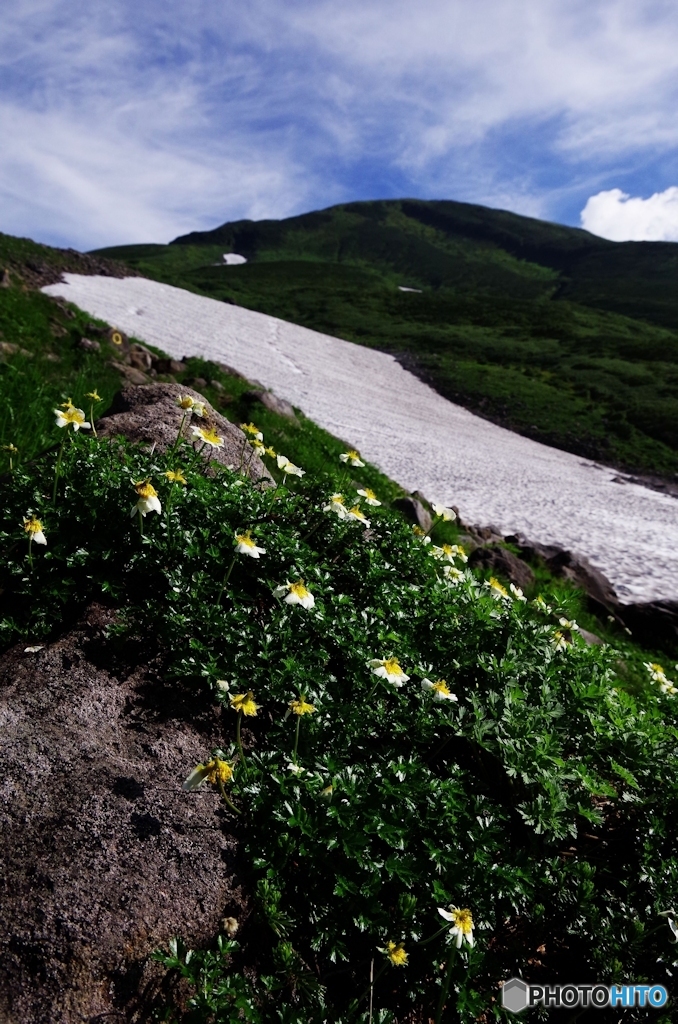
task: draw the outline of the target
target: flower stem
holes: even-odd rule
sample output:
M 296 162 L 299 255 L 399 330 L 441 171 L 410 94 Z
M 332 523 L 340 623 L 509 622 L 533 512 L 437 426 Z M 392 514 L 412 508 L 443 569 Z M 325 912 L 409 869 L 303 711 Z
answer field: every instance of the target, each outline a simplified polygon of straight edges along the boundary
M 59 451 L 57 462 L 55 469 L 54 485 L 53 488 L 52 503 L 56 504 L 56 497 L 58 481 L 60 473 L 63 452 L 65 440 L 63 436 Z
M 217 599 L 217 605 L 219 604 L 224 590 L 228 583 L 231 573 L 236 561 L 236 556 L 235 554 L 229 567 L 224 577 Z
M 374 981 L 374 958 L 372 958 L 370 968 L 370 989 L 369 1012 L 369 1020 L 368 1024 L 372 1024 L 373 1010 Z
M 32 534 L 29 534 L 28 547 L 28 558 L 31 571 L 33 569 L 32 550 L 32 544 L 33 538 Z
M 299 737 L 301 716 L 297 714 L 297 718 L 295 734 L 295 741 L 293 755 L 292 759 L 295 766 L 297 761 L 297 756 Z
M 177 436 L 173 447 L 170 454 L 170 458 L 173 458 L 175 454 L 179 444 L 188 413 L 189 410 L 185 410 L 183 415 Z
M 140 530 L 140 534 L 143 539 L 143 517 L 141 511 L 141 509 L 138 509 L 139 526 Z
M 218 787 L 220 791 L 222 797 L 229 807 L 237 814 L 241 814 L 241 810 L 237 809 L 227 794 L 224 787 L 223 783 L 220 778 L 218 781 Z
M 241 710 L 238 714 L 236 733 L 236 741 L 244 769 L 247 771 L 246 761 L 242 745 L 241 736 L 241 725 L 243 714 Z
M 90 407 L 90 421 L 93 435 L 96 439 L 97 435 L 96 430 L 94 425 L 93 410 L 93 400 Z
M 456 946 L 453 945 L 450 952 L 444 979 L 442 984 L 441 991 L 435 1018 L 435 1024 L 440 1024 L 447 999 L 449 991 L 456 952 Z

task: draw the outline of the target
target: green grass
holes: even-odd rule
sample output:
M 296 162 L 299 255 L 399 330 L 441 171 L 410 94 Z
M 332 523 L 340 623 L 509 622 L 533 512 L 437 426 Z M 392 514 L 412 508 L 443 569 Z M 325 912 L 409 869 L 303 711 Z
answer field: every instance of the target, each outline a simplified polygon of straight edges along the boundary
M 552 445 L 632 471 L 672 477 L 678 472 L 678 307 L 675 285 L 678 247 L 669 243 L 610 243 L 581 231 L 465 204 L 403 200 L 352 204 L 282 221 L 236 222 L 209 232 L 195 233 L 166 246 L 132 246 L 101 250 L 147 276 L 395 354 L 445 396 L 506 427 Z M 250 262 L 239 266 L 215 265 L 228 250 L 245 254 Z M 398 285 L 421 288 L 422 294 L 399 292 Z

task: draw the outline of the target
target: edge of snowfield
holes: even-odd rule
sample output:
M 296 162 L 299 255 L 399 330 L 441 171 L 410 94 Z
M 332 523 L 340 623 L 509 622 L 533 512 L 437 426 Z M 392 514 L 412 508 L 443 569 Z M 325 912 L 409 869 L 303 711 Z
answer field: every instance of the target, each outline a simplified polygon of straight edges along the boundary
M 388 355 L 268 316 L 139 277 L 122 279 L 66 274 L 62 283 L 43 288 L 44 293 L 63 298 L 130 335 L 157 346 L 176 359 L 189 354 L 232 365 L 249 378 L 256 379 L 299 408 L 322 427 L 345 440 L 409 491 L 420 490 L 431 500 L 457 506 L 464 521 L 495 524 L 505 534 L 519 531 L 534 541 L 557 544 L 587 557 L 610 579 L 623 602 L 678 598 L 678 500 L 636 484 L 612 482 L 617 472 L 527 439 L 482 419 L 438 395 Z

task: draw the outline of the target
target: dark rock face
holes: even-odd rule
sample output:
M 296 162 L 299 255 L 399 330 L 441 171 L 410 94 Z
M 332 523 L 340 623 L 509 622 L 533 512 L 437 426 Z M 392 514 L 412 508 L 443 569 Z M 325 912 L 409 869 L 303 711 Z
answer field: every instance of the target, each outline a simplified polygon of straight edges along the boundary
M 230 837 L 224 806 L 213 789 L 187 794 L 180 786 L 189 771 L 223 741 L 219 717 L 207 698 L 163 681 L 160 661 L 151 659 L 147 650 L 124 649 L 105 638 L 104 629 L 113 619 L 112 611 L 93 605 L 79 627 L 34 654 L 17 647 L 0 658 L 0 718 L 2 725 L 0 812 L 0 890 L 0 1020 L 5 1024 L 71 1024 L 102 1019 L 147 1022 L 163 971 L 147 959 L 150 952 L 178 934 L 197 946 L 211 943 L 225 914 L 242 920 L 244 901 L 234 877 L 235 840 Z
M 618 606 L 617 612 L 624 623 L 631 631 L 634 640 L 651 648 L 657 646 L 673 657 L 678 657 L 678 601 L 660 601 Z
M 525 589 L 533 584 L 535 580 L 534 574 L 527 563 L 505 548 L 493 545 L 486 545 L 475 549 L 469 556 L 469 565 L 474 568 L 489 570 L 493 573 L 507 579 L 516 586 Z
M 272 478 L 260 458 L 252 451 L 243 432 L 218 413 L 198 392 L 182 385 L 170 383 L 156 383 L 125 388 L 116 396 L 109 412 L 96 423 L 97 434 L 101 437 L 123 436 L 129 440 L 156 446 L 157 451 L 166 451 L 173 448 L 185 412 L 177 404 L 177 398 L 187 395 L 204 403 L 206 412 L 203 418 L 187 416 L 183 431 L 184 437 L 191 439 L 190 425 L 196 425 L 205 428 L 213 427 L 225 442 L 223 448 L 209 448 L 210 459 L 228 467 L 238 469 L 242 461 L 251 480 L 272 482 Z M 202 442 L 198 441 L 195 445 L 199 448 Z
M 431 529 L 432 519 L 430 514 L 424 506 L 417 498 L 411 497 L 396 498 L 392 503 L 392 507 L 398 510 L 409 520 L 426 532 Z

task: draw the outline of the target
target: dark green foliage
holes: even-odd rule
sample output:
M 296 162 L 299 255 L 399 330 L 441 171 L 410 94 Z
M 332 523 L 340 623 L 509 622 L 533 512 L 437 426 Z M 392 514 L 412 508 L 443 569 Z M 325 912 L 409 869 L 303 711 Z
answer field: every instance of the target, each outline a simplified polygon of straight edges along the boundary
M 189 235 L 168 246 L 132 246 L 101 251 L 126 262 L 145 275 L 351 340 L 394 352 L 445 396 L 534 439 L 635 471 L 671 475 L 678 472 L 678 437 L 676 413 L 678 398 L 678 246 L 670 243 L 612 243 L 578 230 L 467 204 L 406 200 L 348 204 L 282 221 L 236 222 L 211 231 Z M 227 250 L 243 253 L 251 262 L 238 266 L 216 265 Z M 421 294 L 398 292 L 399 285 L 421 289 Z
M 256 896 L 257 916 L 231 943 L 190 955 L 177 945 L 157 958 L 189 979 L 194 988 L 192 1007 L 167 1011 L 165 1020 L 281 1022 L 367 1021 L 370 963 L 376 960 L 375 1021 L 404 1020 L 410 1011 L 433 1018 L 452 945 L 436 907 L 469 907 L 474 915 L 476 945 L 456 955 L 446 1013 L 464 1022 L 499 1018 L 497 983 L 519 971 L 536 980 L 671 982 L 670 932 L 660 912 L 676 906 L 678 878 L 673 822 L 678 811 L 676 701 L 653 683 L 628 687 L 614 647 L 590 648 L 561 619 L 564 607 L 544 608 L 490 588 L 466 571 L 455 585 L 445 579 L 442 561 L 392 512 L 364 506 L 372 531 L 322 510 L 338 481 L 336 473 L 262 492 L 227 470 L 208 478 L 202 457 L 183 445 L 175 456 L 153 457 L 139 448 L 77 435 L 65 448 L 56 504 L 50 499 L 56 452 L 3 479 L 0 498 L 6 519 L 0 536 L 3 641 L 40 642 L 93 599 L 113 600 L 121 613 L 120 628 L 165 651 L 165 686 L 180 677 L 224 704 L 223 754 L 236 768 L 227 790 L 242 815 L 234 822 L 246 860 L 245 881 Z M 132 483 L 150 477 L 164 508 L 145 517 L 143 536 L 129 512 L 137 497 Z M 231 696 L 252 690 L 260 712 L 242 723 L 247 764 L 238 759 Z M 42 520 L 48 543 L 28 561 L 22 518 L 30 513 Z M 302 578 L 316 599 L 313 609 L 287 604 L 273 591 Z M 410 678 L 398 688 L 370 671 L 370 659 L 396 658 Z M 300 693 L 317 708 L 299 721 L 298 764 L 292 766 L 296 720 L 285 715 Z M 257 559 L 234 553 L 235 533 L 248 529 L 266 553 Z M 434 701 L 420 683 L 444 678 L 459 701 Z M 378 950 L 403 941 L 410 961 L 397 968 Z M 189 487 L 171 486 L 164 473 L 178 463 L 186 472 Z M 355 493 L 347 476 L 339 479 L 346 495 Z

